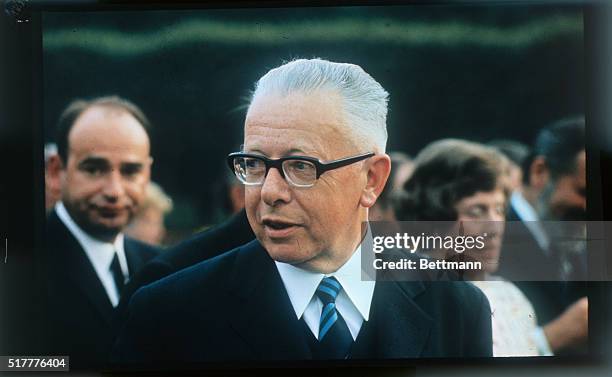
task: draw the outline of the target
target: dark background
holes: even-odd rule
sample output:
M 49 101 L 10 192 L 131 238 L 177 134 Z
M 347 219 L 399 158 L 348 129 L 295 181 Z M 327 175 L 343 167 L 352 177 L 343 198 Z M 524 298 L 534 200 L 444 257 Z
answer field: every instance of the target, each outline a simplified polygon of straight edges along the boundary
M 504 5 L 462 6 L 421 4 L 417 6 L 335 7 L 240 9 L 163 10 L 116 12 L 45 12 L 42 17 L 43 47 L 43 101 L 45 140 L 51 141 L 58 116 L 67 103 L 74 98 L 118 94 L 140 105 L 152 121 L 153 178 L 172 196 L 176 208 L 167 219 L 167 225 L 176 238 L 222 219 L 219 195 L 226 168 L 224 156 L 240 147 L 247 98 L 256 80 L 271 68 L 297 57 L 317 57 L 360 65 L 390 92 L 388 124 L 389 137 L 388 150 L 400 150 L 414 155 L 428 143 L 439 138 L 458 137 L 484 142 L 494 138 L 512 138 L 529 144 L 540 127 L 564 116 L 584 113 L 584 40 L 582 7 L 568 5 Z

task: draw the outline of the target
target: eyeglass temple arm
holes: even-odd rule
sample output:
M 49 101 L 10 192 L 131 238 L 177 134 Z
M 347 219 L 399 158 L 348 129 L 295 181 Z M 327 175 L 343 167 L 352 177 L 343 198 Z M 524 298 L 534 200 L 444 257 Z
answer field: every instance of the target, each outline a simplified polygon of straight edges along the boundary
M 319 162 L 317 169 L 317 180 L 325 171 L 331 170 L 342 167 L 367 158 L 374 156 L 375 154 L 374 152 L 370 152 L 365 154 L 346 158 L 342 159 L 336 160 L 326 163 Z

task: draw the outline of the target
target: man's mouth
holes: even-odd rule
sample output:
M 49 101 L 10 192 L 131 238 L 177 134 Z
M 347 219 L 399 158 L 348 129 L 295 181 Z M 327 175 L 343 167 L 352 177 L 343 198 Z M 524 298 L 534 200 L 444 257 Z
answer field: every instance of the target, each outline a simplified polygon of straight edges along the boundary
M 267 235 L 271 238 L 283 238 L 288 236 L 294 231 L 298 228 L 298 225 L 293 223 L 282 220 L 264 219 L 262 222 L 265 231 Z
M 121 207 L 111 207 L 105 206 L 107 207 L 97 207 L 97 210 L 101 217 L 108 218 L 113 218 L 119 215 L 122 209 Z

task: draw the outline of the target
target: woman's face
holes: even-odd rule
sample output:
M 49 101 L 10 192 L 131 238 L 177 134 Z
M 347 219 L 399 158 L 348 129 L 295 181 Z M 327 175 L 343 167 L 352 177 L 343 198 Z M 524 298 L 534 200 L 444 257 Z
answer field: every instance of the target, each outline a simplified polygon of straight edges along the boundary
M 471 251 L 468 257 L 481 261 L 486 272 L 490 274 L 495 272 L 498 268 L 498 264 L 502 242 L 505 224 L 506 196 L 501 188 L 486 192 L 478 192 L 471 196 L 463 198 L 455 204 L 455 209 L 458 215 L 458 221 L 463 227 L 464 235 L 485 236 L 485 245 L 482 251 Z

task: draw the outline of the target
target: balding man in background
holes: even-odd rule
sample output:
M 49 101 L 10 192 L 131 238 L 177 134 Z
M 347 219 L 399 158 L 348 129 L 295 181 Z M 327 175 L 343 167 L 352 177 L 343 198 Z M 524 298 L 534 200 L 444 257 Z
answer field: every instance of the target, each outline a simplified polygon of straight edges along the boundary
M 61 197 L 48 216 L 44 250 L 45 260 L 47 303 L 46 309 L 48 354 L 69 355 L 71 369 L 98 369 L 106 363 L 112 342 L 112 318 L 125 283 L 150 259 L 157 254 L 157 249 L 124 236 L 123 231 L 138 210 L 145 196 L 145 190 L 149 182 L 152 162 L 148 132 L 149 122 L 140 109 L 127 100 L 115 96 L 94 99 L 73 101 L 61 115 L 57 130 L 57 154 L 50 157 L 47 163 L 47 182 L 61 189 Z

